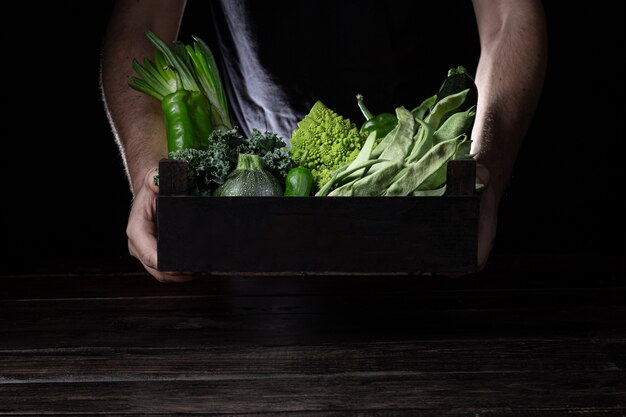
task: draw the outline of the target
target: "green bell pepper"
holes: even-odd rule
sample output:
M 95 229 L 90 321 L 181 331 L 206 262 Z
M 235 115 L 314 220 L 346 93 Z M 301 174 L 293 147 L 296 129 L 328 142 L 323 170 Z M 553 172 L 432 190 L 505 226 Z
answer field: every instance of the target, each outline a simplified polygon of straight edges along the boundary
M 226 131 L 232 128 L 226 96 L 213 55 L 209 48 L 201 39 L 194 37 L 194 45 L 185 45 L 179 42 L 168 44 L 151 31 L 147 31 L 146 35 L 156 49 L 153 61 L 145 57 L 142 65 L 137 59 L 133 59 L 132 64 L 133 69 L 138 76 L 130 76 L 129 86 L 160 101 L 164 115 L 168 147 L 170 153 L 188 149 L 206 150 L 209 145 L 207 139 L 215 129 Z
M 398 120 L 396 116 L 390 113 L 382 113 L 375 116 L 367 109 L 364 103 L 362 94 L 357 94 L 357 103 L 359 107 L 366 119 L 366 122 L 361 126 L 360 132 L 367 135 L 372 132 L 376 132 L 376 138 L 381 139 L 397 126 Z
M 179 90 L 164 97 L 161 103 L 164 116 L 168 146 L 168 151 L 173 152 L 189 148 L 200 149 L 205 148 L 204 143 L 210 135 L 213 130 L 211 118 L 211 108 L 209 102 L 203 94 L 196 91 Z

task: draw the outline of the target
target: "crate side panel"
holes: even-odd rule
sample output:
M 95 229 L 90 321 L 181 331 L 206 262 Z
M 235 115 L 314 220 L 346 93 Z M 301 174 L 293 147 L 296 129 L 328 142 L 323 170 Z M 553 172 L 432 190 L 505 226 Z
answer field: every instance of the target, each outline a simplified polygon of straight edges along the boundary
M 469 272 L 475 269 L 476 247 L 477 197 L 399 198 L 333 198 L 323 199 L 301 198 L 236 198 L 160 197 L 158 210 L 159 250 L 159 269 L 200 272 L 287 272 L 320 273 L 344 272 L 367 273 Z

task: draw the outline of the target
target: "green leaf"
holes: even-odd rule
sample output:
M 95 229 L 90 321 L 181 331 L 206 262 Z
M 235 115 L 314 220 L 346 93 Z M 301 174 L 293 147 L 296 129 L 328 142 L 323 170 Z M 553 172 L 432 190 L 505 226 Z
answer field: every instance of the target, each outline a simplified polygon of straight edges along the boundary
M 153 44 L 157 50 L 161 52 L 168 68 L 176 73 L 176 74 L 180 79 L 181 84 L 177 87 L 190 91 L 200 91 L 193 74 L 193 68 L 188 63 L 185 58 L 181 58 L 178 43 L 174 43 L 172 47 L 168 46 L 164 41 L 151 31 L 147 31 L 146 35 Z
M 144 68 L 149 72 L 157 79 L 158 79 L 159 83 L 166 87 L 167 90 L 172 92 L 176 91 L 176 86 L 175 81 L 170 78 L 166 78 L 164 75 L 165 72 L 160 71 L 152 61 L 145 57 L 144 62 Z
M 143 80 L 133 76 L 129 77 L 129 86 L 134 89 L 138 91 L 148 95 L 160 101 L 163 99 L 163 96 L 158 93 L 147 83 Z
M 176 81 L 173 77 L 172 72 L 167 70 L 168 64 L 164 57 L 163 53 L 156 49 L 154 58 L 155 60 L 155 67 L 159 72 L 159 73 L 164 79 L 168 80 L 168 84 L 172 85 L 176 90 Z
M 170 91 L 168 83 L 163 83 L 160 77 L 155 75 L 150 71 L 141 66 L 137 60 L 133 60 L 132 66 L 134 71 L 140 76 L 141 76 L 144 82 L 153 89 L 155 93 L 163 97 L 173 92 L 174 91 Z
M 191 60 L 196 71 L 198 81 L 203 91 L 215 108 L 222 124 L 229 126 L 231 125 L 227 98 L 221 80 L 219 71 L 213 55 L 207 44 L 199 38 L 194 36 L 194 43 L 193 47 L 187 46 L 187 53 Z

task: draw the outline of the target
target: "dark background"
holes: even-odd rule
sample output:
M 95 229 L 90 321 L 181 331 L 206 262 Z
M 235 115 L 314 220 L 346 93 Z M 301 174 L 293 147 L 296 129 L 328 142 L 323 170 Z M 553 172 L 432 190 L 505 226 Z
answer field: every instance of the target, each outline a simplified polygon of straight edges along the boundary
M 2 258 L 0 272 L 5 273 L 64 268 L 69 270 L 83 264 L 104 265 L 127 261 L 125 226 L 131 199 L 120 158 L 106 119 L 99 89 L 99 57 L 102 36 L 111 8 L 111 2 L 49 2 L 36 8 L 23 3 L 10 19 L 17 19 L 19 30 L 10 32 L 4 27 L 4 103 L 9 113 L 4 115 L 2 177 Z M 594 9 L 583 3 L 568 3 L 566 12 L 552 2 L 545 2 L 549 39 L 549 66 L 543 95 L 535 118 L 519 155 L 510 187 L 501 205 L 499 231 L 492 259 L 503 259 L 512 255 L 571 258 L 586 270 L 623 268 L 625 242 L 623 193 L 624 189 L 624 76 L 616 61 L 624 51 L 624 30 L 612 2 L 594 2 Z

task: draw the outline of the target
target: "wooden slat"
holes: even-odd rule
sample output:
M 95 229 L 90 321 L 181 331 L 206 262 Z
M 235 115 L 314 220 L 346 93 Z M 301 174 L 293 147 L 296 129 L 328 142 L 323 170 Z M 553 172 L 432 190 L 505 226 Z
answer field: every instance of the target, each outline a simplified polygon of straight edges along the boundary
M 476 194 L 476 161 L 473 159 L 468 159 L 464 160 L 452 160 L 447 163 L 447 168 L 446 195 L 453 196 L 464 196 Z
M 624 417 L 624 408 L 616 408 L 594 407 L 538 408 L 519 410 L 513 410 L 507 407 L 499 408 L 483 408 L 479 410 L 438 410 L 420 408 L 404 409 L 337 410 L 282 412 L 272 412 L 266 413 L 262 412 L 246 413 L 193 413 L 177 412 L 176 415 L 191 415 L 195 417 L 308 417 L 439 417 L 443 415 L 447 417 L 569 417 L 575 416 L 588 417 Z M 120 413 L 114 414 L 129 417 L 145 416 L 145 413 Z M 71 416 L 91 416 L 99 414 L 94 412 L 87 413 L 72 413 Z M 166 413 L 150 413 L 149 416 L 167 416 L 172 414 Z M 34 414 L 10 413 L 11 416 L 29 416 Z M 6 415 L 1 412 L 0 415 Z
M 121 347 L 192 347 L 237 344 L 267 345 L 272 344 L 332 343 L 434 339 L 493 338 L 511 337 L 518 338 L 582 338 L 586 337 L 615 338 L 626 335 L 626 307 L 560 309 L 562 310 L 486 309 L 410 310 L 411 305 L 387 305 L 391 311 L 369 308 L 375 301 L 356 306 L 353 311 L 341 308 L 342 299 L 313 300 L 309 306 L 284 301 L 247 298 L 216 306 L 211 303 L 194 305 L 187 299 L 176 300 L 176 308 L 163 301 L 161 311 L 157 303 L 131 299 L 132 307 L 121 303 L 95 302 L 81 310 L 79 302 L 70 310 L 43 310 L 35 308 L 30 312 L 22 306 L 10 313 L 5 307 L 0 323 L 0 349 L 45 348 L 116 346 Z M 324 305 L 328 306 L 328 311 L 322 312 Z M 102 309 L 94 308 L 94 304 L 101 305 Z
M 477 196 L 367 198 L 369 197 L 329 198 L 236 197 L 226 198 L 159 196 L 157 219 L 158 232 L 159 270 L 168 271 L 246 273 L 393 273 L 416 274 L 427 272 L 473 272 L 476 268 L 476 239 L 479 200 Z
M 169 348 L 112 348 L 22 349 L 0 352 L 0 385 L 33 382 L 37 383 L 124 382 L 143 380 L 215 380 L 252 375 L 259 377 L 279 374 L 297 376 L 331 374 L 369 373 L 392 374 L 409 372 L 434 374 L 457 373 L 504 373 L 602 371 L 611 373 L 626 371 L 621 364 L 616 364 L 599 343 L 585 339 L 553 340 L 535 340 L 484 339 L 480 340 L 446 340 L 403 342 L 285 346 L 209 346 L 203 349 Z M 626 352 L 626 341 L 612 342 L 614 347 Z
M 292 417 L 416 417 L 442 417 L 442 410 L 417 408 L 402 409 L 344 410 L 307 411 L 285 412 L 272 412 L 266 413 L 262 412 L 246 413 L 201 413 L 195 412 L 191 413 L 177 412 L 176 415 L 192 415 L 196 417 Z M 624 417 L 624 408 L 591 407 L 541 408 L 536 408 L 521 410 L 514 410 L 506 407 L 475 410 L 471 409 L 467 410 L 445 410 L 443 415 L 447 417 L 564 417 L 580 416 L 585 417 Z M 144 413 L 120 413 L 115 414 L 130 417 L 146 416 Z M 71 416 L 92 416 L 99 413 L 89 412 L 91 413 L 72 413 Z M 165 413 L 150 413 L 151 416 L 166 416 L 171 414 Z M 13 416 L 26 416 L 34 414 L 9 413 Z
M 189 347 L 224 345 L 236 343 L 261 344 L 324 343 L 436 339 L 519 337 L 616 337 L 626 335 L 626 297 L 623 289 L 599 289 L 479 291 L 475 290 L 441 291 L 435 290 L 401 294 L 395 293 L 402 288 L 391 289 L 391 294 L 372 294 L 369 289 L 362 294 L 298 295 L 297 288 L 260 289 L 264 281 L 249 280 L 248 295 L 221 288 L 217 295 L 134 297 L 80 298 L 37 300 L 12 300 L 0 302 L 0 349 L 118 346 L 123 347 Z M 285 295 L 268 295 L 283 291 Z
M 283 412 L 221 413 L 176 412 L 176 415 L 200 417 L 325 417 L 439 417 L 443 415 L 447 417 L 569 417 L 577 416 L 586 417 L 624 417 L 624 408 L 584 407 L 546 408 L 537 408 L 522 410 L 514 410 L 503 408 L 483 408 L 479 410 L 459 410 L 417 409 L 384 409 L 356 410 L 338 410 Z M 113 415 L 122 415 L 126 417 L 135 417 L 148 415 L 153 416 L 168 416 L 172 413 L 148 413 L 126 413 L 118 412 Z M 0 415 L 22 416 L 39 415 L 35 414 L 10 413 L 5 414 L 0 411 Z M 99 414 L 91 411 L 91 413 L 72 413 L 71 416 L 91 416 Z M 108 412 L 99 415 L 110 415 Z M 51 415 L 55 413 L 45 413 Z
M 159 163 L 159 191 L 160 195 L 168 196 L 175 195 L 183 195 L 187 194 L 188 186 L 187 182 L 188 180 L 187 176 L 188 166 L 185 162 L 176 160 L 162 159 Z
M 89 412 L 96 409 L 100 413 L 187 413 L 202 412 L 225 413 L 345 410 L 385 410 L 410 409 L 439 410 L 507 408 L 512 410 L 597 407 L 612 408 L 623 407 L 626 396 L 625 374 L 621 372 L 547 372 L 470 374 L 464 373 L 448 373 L 428 374 L 409 372 L 379 374 L 366 372 L 359 373 L 311 375 L 304 377 L 279 374 L 258 378 L 251 375 L 229 379 L 181 380 L 95 383 L 17 384 L 3 385 L 0 394 L 0 412 L 60 413 Z
M 132 309 L 136 307 L 149 308 L 152 303 L 157 308 L 203 307 L 218 307 L 226 303 L 231 306 L 243 302 L 255 303 L 262 305 L 269 303 L 293 304 L 300 308 L 317 306 L 319 312 L 342 311 L 372 303 L 369 308 L 383 312 L 396 310 L 401 306 L 412 311 L 432 309 L 436 310 L 457 309 L 478 309 L 519 308 L 530 311 L 544 309 L 553 310 L 562 307 L 598 307 L 623 306 L 626 288 L 575 288 L 553 289 L 448 289 L 426 288 L 406 282 L 407 286 L 394 280 L 373 282 L 367 281 L 338 283 L 326 286 L 318 281 L 233 279 L 218 284 L 191 286 L 166 286 L 154 285 L 154 290 L 142 295 L 132 290 L 127 291 L 117 289 L 99 290 L 104 284 L 74 292 L 70 288 L 45 297 L 30 297 L 26 290 L 14 298 L 0 299 L 0 304 L 6 312 L 13 311 L 45 309 L 53 311 L 90 308 L 106 310 L 110 302 L 113 308 L 119 308 L 118 303 Z M 152 288 L 152 281 L 144 282 Z M 128 302 L 137 300 L 138 304 Z

